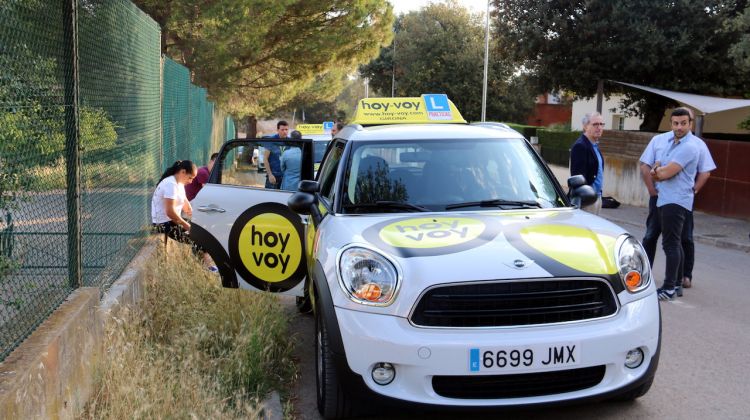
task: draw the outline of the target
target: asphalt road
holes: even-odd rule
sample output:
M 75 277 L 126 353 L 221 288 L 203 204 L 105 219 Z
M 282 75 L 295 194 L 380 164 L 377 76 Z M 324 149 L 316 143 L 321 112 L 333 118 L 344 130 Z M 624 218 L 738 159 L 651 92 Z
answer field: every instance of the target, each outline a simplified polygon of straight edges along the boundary
M 654 384 L 648 394 L 632 403 L 614 403 L 608 402 L 560 408 L 491 413 L 479 415 L 475 413 L 457 414 L 388 412 L 374 418 L 446 419 L 467 417 L 488 419 L 502 417 L 531 419 L 639 419 L 644 418 L 693 419 L 750 419 L 750 399 L 747 394 L 750 389 L 750 327 L 750 259 L 746 253 L 718 248 L 697 243 L 693 288 L 685 290 L 685 296 L 673 302 L 662 303 L 663 329 L 663 345 L 659 367 Z M 298 316 L 292 325 L 298 343 L 296 353 L 300 368 L 300 376 L 295 387 L 295 414 L 298 419 L 320 419 L 315 400 L 314 350 L 313 346 L 314 322 L 312 316 Z M 654 269 L 658 284 L 663 279 L 664 255 L 659 251 Z M 643 231 L 629 228 L 636 237 L 642 237 Z

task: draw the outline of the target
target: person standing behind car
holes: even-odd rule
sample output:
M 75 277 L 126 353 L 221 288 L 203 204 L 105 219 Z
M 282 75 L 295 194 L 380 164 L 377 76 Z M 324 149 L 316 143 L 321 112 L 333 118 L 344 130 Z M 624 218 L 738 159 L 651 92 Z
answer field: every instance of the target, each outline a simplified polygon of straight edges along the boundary
M 603 173 L 604 165 L 604 159 L 599 149 L 598 144 L 603 132 L 604 123 L 601 115 L 598 112 L 586 113 L 582 120 L 583 128 L 583 133 L 576 141 L 571 149 L 570 158 L 570 172 L 571 176 L 578 175 L 583 175 L 588 185 L 592 186 L 597 194 L 597 201 L 581 209 L 598 215 L 601 209 L 603 185 L 604 177 Z
M 676 295 L 683 276 L 684 253 L 682 247 L 682 237 L 688 213 L 692 210 L 694 198 L 694 190 L 700 152 L 697 138 L 690 133 L 691 119 L 690 112 L 682 107 L 672 111 L 670 118 L 673 135 L 667 138 L 666 144 L 657 143 L 654 156 L 655 160 L 649 172 L 657 193 L 656 205 L 662 236 L 662 244 L 666 259 L 665 277 L 662 287 L 658 289 L 658 300 L 672 300 Z
M 331 134 L 332 138 L 335 138 L 339 131 L 343 130 L 344 126 L 342 123 L 338 122 L 335 122 L 331 130 Z
M 185 186 L 185 190 L 186 196 L 189 201 L 192 201 L 199 192 L 208 181 L 211 171 L 214 165 L 215 161 L 218 156 L 218 153 L 213 153 L 207 165 L 199 168 L 198 169 L 196 177 L 193 179 L 191 183 Z
M 649 193 L 649 211 L 646 222 L 646 231 L 642 243 L 652 267 L 655 260 L 656 248 L 658 239 L 661 234 L 661 226 L 659 220 L 656 203 L 658 198 L 658 193 L 651 177 L 650 172 L 656 161 L 657 154 L 661 154 L 670 139 L 676 136 L 681 137 L 687 134 L 681 132 L 682 128 L 677 126 L 677 131 L 670 131 L 654 136 L 649 143 L 640 158 L 642 179 Z M 678 280 L 676 287 L 677 296 L 682 296 L 682 287 L 688 288 L 692 287 L 692 270 L 694 265 L 693 214 L 692 209 L 688 214 L 685 222 L 681 239 L 684 257 L 683 272 L 683 278 Z M 700 150 L 694 189 L 694 194 L 698 194 L 709 178 L 710 172 L 717 168 L 708 149 L 703 140 L 689 132 L 697 141 L 697 145 Z M 674 110 L 686 110 L 689 114 L 692 123 L 693 117 L 690 108 L 679 107 Z
M 280 187 L 281 190 L 296 191 L 298 187 L 301 177 L 301 163 L 302 155 L 301 148 L 297 145 L 289 145 L 283 152 L 280 159 L 280 165 L 283 176 Z M 297 140 L 302 138 L 301 132 L 294 130 L 291 134 L 291 139 Z
M 261 145 L 264 147 L 264 161 L 267 174 L 265 188 L 270 189 L 279 189 L 283 176 L 280 166 L 280 157 L 282 152 L 280 143 L 266 143 Z M 277 133 L 267 138 L 280 139 L 287 139 L 289 131 L 289 126 L 287 122 L 282 120 L 277 123 Z

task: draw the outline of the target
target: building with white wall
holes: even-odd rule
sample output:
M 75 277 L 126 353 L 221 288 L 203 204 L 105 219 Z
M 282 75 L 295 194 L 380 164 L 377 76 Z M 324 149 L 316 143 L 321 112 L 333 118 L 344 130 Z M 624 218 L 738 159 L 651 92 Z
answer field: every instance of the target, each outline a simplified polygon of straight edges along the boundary
M 602 116 L 606 125 L 604 129 L 627 130 L 638 130 L 643 121 L 641 117 L 627 116 L 620 110 L 620 103 L 623 95 L 613 95 L 604 100 L 602 108 Z M 573 102 L 571 122 L 571 130 L 582 130 L 582 120 L 585 114 L 596 111 L 596 97 L 589 99 L 578 99 Z

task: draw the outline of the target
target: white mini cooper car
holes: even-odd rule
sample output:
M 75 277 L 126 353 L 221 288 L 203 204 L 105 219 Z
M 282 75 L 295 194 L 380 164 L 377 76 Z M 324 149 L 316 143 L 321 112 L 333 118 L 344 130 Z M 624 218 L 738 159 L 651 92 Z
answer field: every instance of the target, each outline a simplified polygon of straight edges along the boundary
M 316 321 L 316 360 L 318 408 L 326 418 L 342 418 L 359 411 L 364 397 L 429 406 L 485 407 L 539 405 L 612 398 L 632 400 L 648 392 L 656 373 L 660 346 L 660 312 L 648 261 L 640 243 L 622 228 L 572 206 L 571 197 L 588 203 L 594 192 L 577 177 L 571 178 L 569 198 L 528 142 L 519 133 L 503 127 L 455 123 L 455 115 L 446 123 L 348 125 L 329 145 L 316 179 L 312 181 L 311 141 L 302 141 L 304 175 L 297 192 L 265 190 L 228 184 L 230 165 L 216 165 L 209 183 L 194 200 L 193 238 L 215 257 L 225 285 L 299 294 L 301 309 L 312 307 Z M 428 98 L 413 98 L 429 109 Z

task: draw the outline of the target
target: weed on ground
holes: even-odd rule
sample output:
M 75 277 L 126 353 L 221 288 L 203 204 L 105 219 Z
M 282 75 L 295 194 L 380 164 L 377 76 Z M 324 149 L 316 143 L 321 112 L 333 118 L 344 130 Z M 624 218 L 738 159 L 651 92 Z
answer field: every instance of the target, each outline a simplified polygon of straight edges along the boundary
M 139 307 L 121 311 L 107 327 L 107 340 L 97 373 L 95 393 L 81 418 L 202 418 L 225 419 L 258 417 L 257 403 L 275 389 L 284 394 L 296 373 L 292 357 L 293 344 L 287 327 L 289 316 L 274 295 L 222 288 L 218 277 L 208 272 L 186 247 L 171 243 L 167 254 L 161 248 L 148 263 L 144 298 Z

